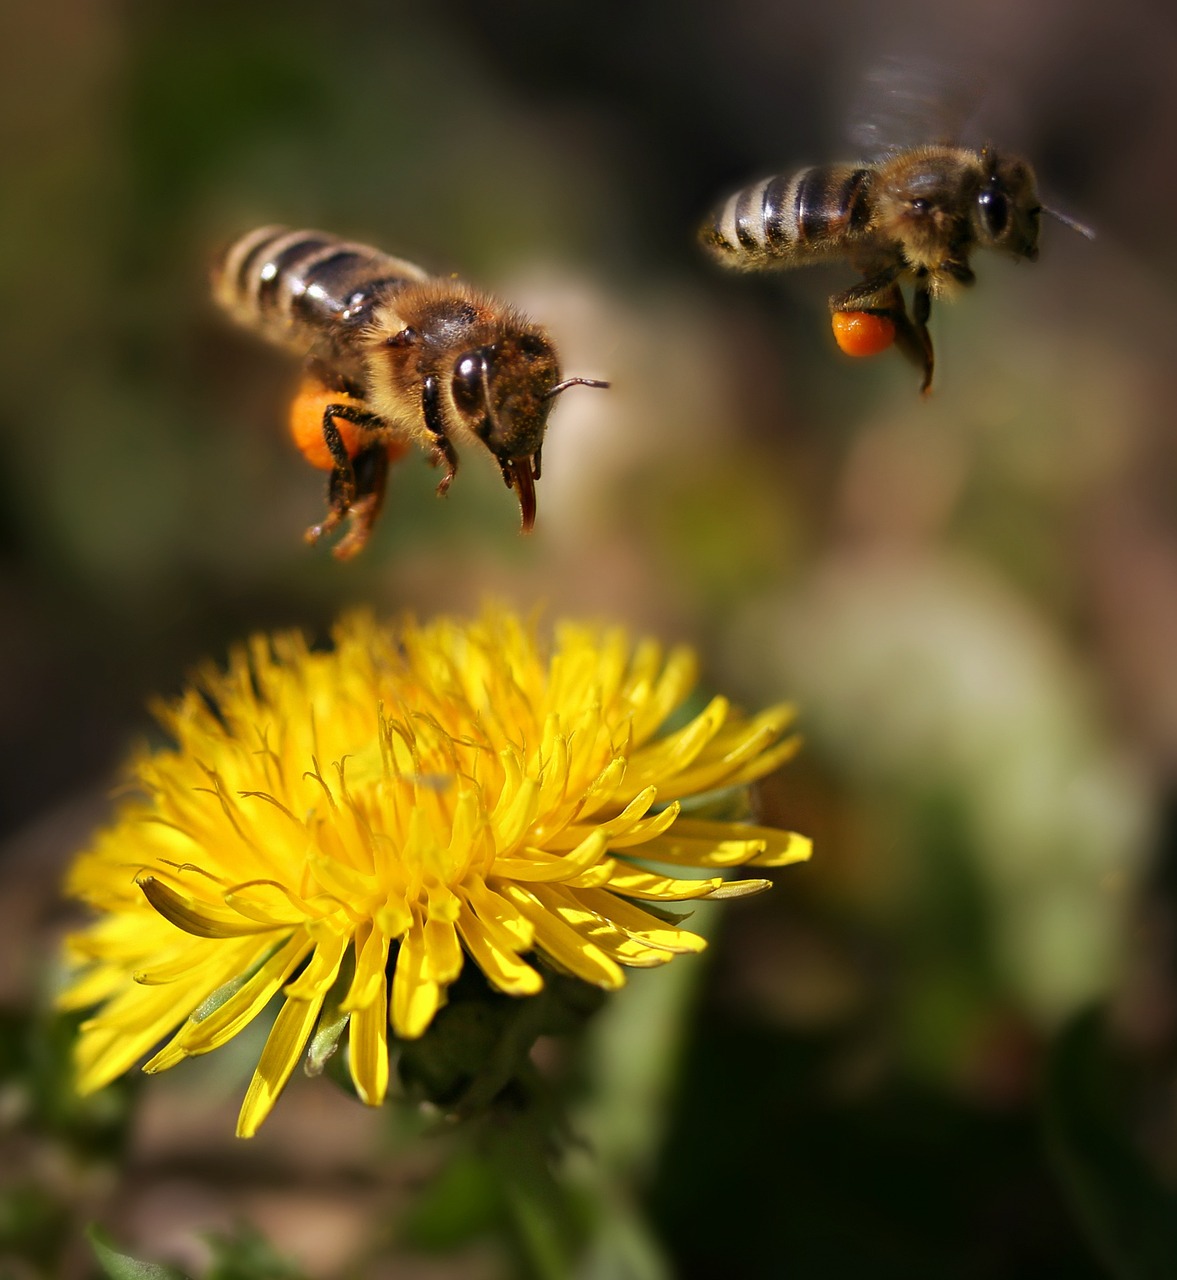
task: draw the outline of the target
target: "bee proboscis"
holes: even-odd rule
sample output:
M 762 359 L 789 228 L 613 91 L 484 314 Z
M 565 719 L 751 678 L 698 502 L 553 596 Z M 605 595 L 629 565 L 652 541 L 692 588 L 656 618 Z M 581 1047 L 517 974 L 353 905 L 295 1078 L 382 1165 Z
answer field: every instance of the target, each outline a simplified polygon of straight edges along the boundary
M 444 471 L 437 493 L 446 493 L 458 467 L 457 445 L 478 443 L 490 453 L 519 500 L 523 532 L 533 527 L 545 429 L 554 398 L 572 385 L 608 386 L 589 378 L 561 378 L 557 349 L 545 330 L 516 309 L 456 278 L 435 278 L 409 262 L 323 232 L 266 226 L 242 235 L 219 259 L 213 270 L 213 297 L 236 322 L 305 360 L 302 385 L 291 407 L 291 431 L 308 460 L 330 473 L 328 515 L 305 534 L 312 543 L 350 518 L 350 528 L 333 553 L 344 560 L 363 549 L 382 505 L 389 466 L 415 441 Z
M 732 195 L 701 229 L 700 240 L 717 262 L 740 271 L 767 270 L 846 260 L 863 276 L 859 283 L 829 298 L 831 312 L 873 313 L 893 323 L 895 344 L 922 372 L 921 391 L 931 388 L 935 357 L 927 325 L 933 300 L 975 283 L 969 257 L 975 248 L 993 249 L 1030 262 L 1037 259 L 1040 215 L 1047 212 L 1089 237 L 1092 232 L 1040 203 L 1033 169 L 1024 159 L 995 152 L 936 144 L 901 150 L 876 163 L 818 165 L 760 181 Z M 901 285 L 913 287 L 910 316 Z

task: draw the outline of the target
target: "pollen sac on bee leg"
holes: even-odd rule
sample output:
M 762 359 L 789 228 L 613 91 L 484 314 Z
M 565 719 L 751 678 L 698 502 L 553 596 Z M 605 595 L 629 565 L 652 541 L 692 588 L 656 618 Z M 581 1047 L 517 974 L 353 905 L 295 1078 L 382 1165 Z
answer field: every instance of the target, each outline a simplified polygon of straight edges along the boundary
M 832 327 L 835 340 L 839 348 L 846 354 L 853 357 L 867 357 L 880 354 L 894 343 L 896 330 L 894 322 L 887 316 L 876 312 L 864 311 L 837 311 L 832 314 Z
M 291 437 L 302 455 L 313 468 L 330 472 L 335 465 L 324 436 L 324 412 L 331 403 L 339 403 L 350 407 L 363 408 L 362 403 L 345 394 L 330 390 L 310 377 L 302 381 L 290 407 L 288 422 Z M 363 429 L 345 419 L 336 419 L 336 425 L 349 457 L 354 458 L 366 442 Z

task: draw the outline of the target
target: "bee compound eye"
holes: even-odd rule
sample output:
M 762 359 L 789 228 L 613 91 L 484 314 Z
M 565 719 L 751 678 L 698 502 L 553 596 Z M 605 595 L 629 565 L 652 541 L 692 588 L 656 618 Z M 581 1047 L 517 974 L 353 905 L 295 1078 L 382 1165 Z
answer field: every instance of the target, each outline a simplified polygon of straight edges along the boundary
M 1003 193 L 990 187 L 982 190 L 978 198 L 982 222 L 988 235 L 995 240 L 999 238 L 1005 230 L 1009 219 L 1008 201 Z
M 483 383 L 484 363 L 476 354 L 468 353 L 460 357 L 454 367 L 452 381 L 452 392 L 454 403 L 459 410 L 468 414 L 473 414 L 481 407 L 483 396 Z

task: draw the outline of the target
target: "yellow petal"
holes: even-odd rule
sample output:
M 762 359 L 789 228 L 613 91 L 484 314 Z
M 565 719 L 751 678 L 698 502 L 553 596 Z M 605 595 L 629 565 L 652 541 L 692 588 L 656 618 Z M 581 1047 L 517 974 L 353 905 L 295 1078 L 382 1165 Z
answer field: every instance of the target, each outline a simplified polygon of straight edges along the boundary
M 303 1052 L 320 1012 L 325 992 L 321 992 L 317 997 L 309 1000 L 287 999 L 276 1018 L 249 1086 L 239 1114 L 236 1132 L 238 1137 L 251 1138 L 269 1113 Z
M 681 730 L 658 740 L 642 749 L 633 759 L 627 777 L 627 783 L 633 786 L 656 784 L 660 795 L 664 798 L 685 794 L 681 790 L 667 791 L 666 782 L 684 772 L 700 755 L 723 726 L 729 710 L 729 704 L 726 698 L 715 697 L 699 715 Z
M 682 837 L 680 822 L 666 835 L 647 841 L 640 850 L 641 860 L 699 868 L 724 868 L 746 864 L 758 859 L 765 851 L 765 842 L 755 839 L 721 839 L 716 841 L 701 839 L 696 840 Z
M 389 1079 L 388 1028 L 388 1009 L 384 973 L 381 969 L 376 997 L 369 1003 L 352 1013 L 349 1025 L 349 1064 L 351 1077 L 361 1101 L 370 1106 L 381 1106 L 387 1091 Z
M 341 1004 L 342 1011 L 349 1012 L 368 1007 L 375 1002 L 382 1003 L 382 994 L 385 982 L 385 972 L 390 940 L 388 936 L 374 926 L 367 926 L 356 934 L 355 941 L 357 956 L 354 978 L 347 994 Z
M 656 797 L 656 789 L 651 786 L 640 791 L 619 814 L 603 822 L 598 823 L 591 827 L 580 823 L 571 824 L 558 833 L 547 836 L 544 841 L 547 848 L 554 851 L 572 849 L 594 833 L 600 833 L 608 843 L 613 843 L 621 836 L 632 829 L 649 809 Z
M 63 1011 L 73 1011 L 92 1007 L 118 992 L 125 986 L 126 973 L 120 966 L 98 966 L 84 972 L 72 981 L 56 1000 L 56 1007 Z
M 272 880 L 255 880 L 236 884 L 224 893 L 224 903 L 244 917 L 273 928 L 289 927 L 303 921 L 307 914 L 307 904 L 301 900 L 286 886 Z
M 634 715 L 633 726 L 634 744 L 640 746 L 662 725 L 672 711 L 682 703 L 696 683 L 698 664 L 693 651 L 685 647 L 677 647 L 669 656 L 660 677 L 651 694 L 638 708 Z
M 152 906 L 165 918 L 188 934 L 205 938 L 228 938 L 267 932 L 275 926 L 248 920 L 230 908 L 196 899 L 171 887 L 154 875 L 142 874 L 135 880 Z
M 606 805 L 614 801 L 627 769 L 627 758 L 622 755 L 614 755 L 593 781 L 585 790 L 579 803 L 574 810 L 574 815 L 581 818 L 590 816 Z
M 505 886 L 504 893 L 523 910 L 536 928 L 536 946 L 563 969 L 591 984 L 607 989 L 616 989 L 624 985 L 625 979 L 622 969 L 593 943 L 546 910 L 532 894 L 515 886 Z
M 288 1000 L 301 1001 L 321 1000 L 334 981 L 345 953 L 352 939 L 348 934 L 335 934 L 318 942 L 307 966 L 297 978 L 286 986 L 284 993 Z
M 423 1034 L 438 1009 L 440 1001 L 440 987 L 429 974 L 423 932 L 419 926 L 414 926 L 401 941 L 394 973 L 390 1015 L 394 1032 L 406 1039 L 414 1039 Z
M 457 923 L 458 930 L 467 950 L 493 987 L 507 995 L 524 996 L 536 994 L 543 986 L 541 976 L 520 958 L 510 947 L 504 946 L 472 911 L 465 910 Z
M 105 1005 L 99 1015 L 82 1024 L 76 1055 L 80 1089 L 86 1093 L 115 1079 L 171 1032 L 191 1011 L 201 1006 L 214 993 L 240 972 L 247 971 L 260 957 L 256 938 L 223 944 L 223 949 L 173 984 L 155 987 L 131 986 Z
M 601 830 L 592 830 L 573 848 L 563 855 L 555 856 L 535 847 L 525 847 L 517 858 L 496 858 L 494 869 L 496 880 L 514 880 L 527 882 L 564 880 L 573 877 L 599 862 L 604 853 L 607 841 L 606 834 Z
M 463 955 L 455 925 L 463 907 L 459 900 L 457 914 L 453 922 L 429 917 L 424 926 L 424 939 L 429 971 L 434 981 L 446 986 L 456 979 L 463 967 Z
M 465 897 L 480 921 L 483 931 L 497 939 L 499 945 L 507 950 L 521 952 L 530 948 L 534 939 L 534 927 L 517 906 L 507 900 L 502 894 L 480 881 L 472 880 L 465 887 Z
M 634 897 L 670 901 L 688 900 L 705 897 L 719 889 L 724 882 L 717 877 L 696 880 L 688 879 L 675 879 L 620 865 L 608 885 L 612 891 Z
M 189 1057 L 208 1052 L 227 1042 L 260 1012 L 314 945 L 303 931 L 299 931 L 274 953 L 238 991 L 205 1018 L 201 1020 L 189 1020 L 177 1036 L 178 1047 Z M 154 1059 L 143 1068 L 149 1072 L 162 1068 Z
M 735 746 L 715 759 L 705 758 L 694 768 L 666 781 L 660 788 L 660 795 L 667 799 L 697 794 L 723 786 L 745 785 L 769 774 L 794 757 L 800 746 L 800 737 L 794 737 L 772 746 L 784 726 L 791 717 L 790 709 L 782 709 L 775 717 L 767 715 L 758 718 Z
M 642 854 L 659 859 L 665 858 L 697 866 L 723 866 L 744 863 L 761 866 L 781 866 L 809 859 L 812 851 L 812 841 L 807 837 L 779 829 L 740 823 L 729 823 L 683 818 L 676 823 L 673 831 L 657 843 L 657 853 L 652 845 L 645 847 Z M 709 848 L 715 851 L 712 861 L 697 861 L 706 856 Z
M 504 797 L 510 797 L 500 804 L 492 818 L 498 848 L 501 854 L 511 854 L 522 839 L 533 821 L 537 811 L 540 792 L 539 784 L 533 778 L 521 778 L 512 791 L 504 787 Z
M 705 939 L 689 931 L 664 922 L 638 907 L 627 898 L 598 890 L 579 890 L 576 895 L 591 909 L 609 919 L 646 945 L 673 952 L 692 953 L 702 951 L 706 945 Z

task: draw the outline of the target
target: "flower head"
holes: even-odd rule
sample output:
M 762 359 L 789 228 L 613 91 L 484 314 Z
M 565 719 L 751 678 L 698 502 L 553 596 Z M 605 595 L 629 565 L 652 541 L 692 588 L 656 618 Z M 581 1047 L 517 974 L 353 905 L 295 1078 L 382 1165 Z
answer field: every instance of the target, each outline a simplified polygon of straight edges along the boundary
M 381 1103 L 389 1083 L 389 1032 L 407 1040 L 424 1034 L 465 963 L 472 961 L 497 991 L 524 998 L 541 990 L 544 965 L 608 990 L 623 985 L 626 967 L 651 967 L 704 946 L 702 938 L 666 920 L 665 904 L 758 891 L 767 880 L 726 881 L 721 872 L 734 865 L 776 866 L 808 857 L 809 841 L 792 833 L 681 816 L 683 798 L 760 779 L 794 753 L 785 706 L 746 719 L 719 696 L 679 729 L 658 732 L 693 686 L 695 661 L 686 649 L 664 655 L 653 641 L 631 647 L 623 631 L 559 625 L 547 652 L 532 629 L 504 610 L 489 607 L 479 619 L 382 629 L 362 614 L 340 624 L 332 651 L 313 652 L 297 634 L 255 638 L 220 670 L 209 666 L 178 702 L 155 709 L 176 747 L 141 754 L 131 764 L 133 798 L 72 867 L 67 890 L 99 913 L 95 922 L 67 942 L 75 972 L 62 1004 L 74 1008 L 102 1007 L 82 1027 L 78 1048 L 79 1086 L 89 1092 L 113 1080 L 170 1035 L 143 1069 L 153 1073 L 223 1045 L 255 1018 L 278 992 L 284 997 L 241 1110 L 238 1133 L 250 1136 L 264 1119 L 318 1027 L 347 1023 L 349 1073 L 362 1100 Z M 703 878 L 679 878 L 675 867 L 712 871 Z

